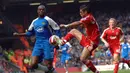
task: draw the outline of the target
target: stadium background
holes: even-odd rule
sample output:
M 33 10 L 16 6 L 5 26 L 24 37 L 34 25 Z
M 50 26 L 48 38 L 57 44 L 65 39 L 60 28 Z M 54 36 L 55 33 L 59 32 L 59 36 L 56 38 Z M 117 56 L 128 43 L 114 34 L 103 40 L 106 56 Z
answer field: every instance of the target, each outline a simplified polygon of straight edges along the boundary
M 12 36 L 13 32 L 26 32 L 27 29 L 33 19 L 37 17 L 37 12 L 36 12 L 38 4 L 41 3 L 47 6 L 47 15 L 56 21 L 59 25 L 62 23 L 69 23 L 80 19 L 79 12 L 79 6 L 83 4 L 86 4 L 91 3 L 91 6 L 92 12 L 98 23 L 100 28 L 101 34 L 102 32 L 102 30 L 106 28 L 108 25 L 108 20 L 111 16 L 112 17 L 116 18 L 118 22 L 118 26 L 122 28 L 126 36 L 129 36 L 130 34 L 130 10 L 129 5 L 130 7 L 130 1 L 128 0 L 0 0 L 0 39 L 1 53 L 1 57 L 3 57 L 3 52 L 5 55 L 5 51 L 7 51 L 7 52 L 11 50 L 21 52 L 28 50 L 26 49 L 32 50 L 33 45 L 35 40 L 34 41 L 34 37 L 31 37 L 31 39 L 27 37 L 20 37 L 22 38 Z M 111 56 L 107 55 L 107 52 L 106 51 L 102 49 L 102 44 L 101 42 L 98 48 L 95 52 L 91 58 L 92 59 L 94 64 L 97 65 L 110 65 L 112 64 L 112 60 Z M 70 62 L 69 66 L 72 67 L 81 68 L 82 65 L 79 60 L 80 52 L 82 51 L 82 47 L 79 45 L 77 40 L 74 39 L 70 41 L 73 46 L 74 49 L 71 51 L 72 59 Z M 62 29 L 61 32 L 63 36 L 71 29 Z M 59 61 L 59 57 L 56 65 L 57 67 L 58 68 L 62 67 L 61 63 Z M 82 28 L 78 28 L 78 29 L 84 33 L 84 31 Z M 9 61 L 9 66 L 11 62 L 11 66 L 13 62 Z

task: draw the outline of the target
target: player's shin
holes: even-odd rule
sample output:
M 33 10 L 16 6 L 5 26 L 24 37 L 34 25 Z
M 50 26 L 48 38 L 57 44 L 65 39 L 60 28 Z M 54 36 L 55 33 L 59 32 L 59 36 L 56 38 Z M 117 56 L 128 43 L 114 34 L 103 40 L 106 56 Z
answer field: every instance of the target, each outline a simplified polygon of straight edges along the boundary
M 119 62 L 115 62 L 114 65 L 115 65 L 114 72 L 114 73 L 118 73 L 119 66 Z
M 90 60 L 86 60 L 82 62 L 93 72 L 96 72 L 97 70 L 93 64 Z
M 69 32 L 64 38 L 63 40 L 66 42 L 70 40 L 72 37 L 73 39 L 73 35 Z
M 67 73 L 68 73 L 68 64 L 64 64 L 64 68 L 66 72 Z
M 49 70 L 44 73 L 57 73 L 55 70 L 55 68 L 53 68 L 53 64 L 52 61 L 46 61 L 46 65 L 48 69 Z

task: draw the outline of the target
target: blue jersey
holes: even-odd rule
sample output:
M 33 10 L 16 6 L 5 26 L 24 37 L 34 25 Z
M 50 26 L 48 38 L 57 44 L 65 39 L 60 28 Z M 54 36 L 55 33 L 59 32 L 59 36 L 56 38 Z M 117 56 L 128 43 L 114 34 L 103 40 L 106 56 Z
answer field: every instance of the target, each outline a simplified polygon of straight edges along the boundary
M 70 60 L 71 57 L 69 56 L 71 55 L 66 52 L 72 47 L 68 41 L 67 43 L 61 46 L 60 45 L 60 50 L 62 50 L 61 59 L 61 61 L 64 65 L 66 61 L 66 60 Z
M 57 24 L 57 23 L 47 16 L 43 17 L 45 18 L 37 18 L 33 20 L 28 30 L 27 35 L 29 36 L 33 34 L 37 35 L 36 36 L 36 39 L 47 39 L 48 40 L 53 33 L 54 30 L 58 36 L 60 34 L 56 31 L 59 31 L 60 28 L 59 27 Z
M 35 34 L 36 38 L 36 40 L 35 45 L 33 49 L 32 56 L 39 56 L 41 60 L 38 62 L 40 62 L 44 59 L 48 59 L 46 60 L 51 59 L 53 59 L 53 51 L 54 47 L 49 43 L 49 39 L 52 35 L 54 30 L 58 36 L 59 33 L 60 32 L 58 32 L 60 28 L 59 27 L 57 24 L 57 23 L 47 16 L 43 17 L 45 18 L 40 18 L 40 17 L 33 20 L 29 28 L 27 33 L 26 34 L 27 36 L 31 36 L 31 35 Z
M 129 55 L 129 44 L 127 43 L 121 43 L 122 48 L 121 53 L 122 58 L 123 58 L 127 59 Z
M 67 43 L 61 46 L 60 45 L 60 50 L 62 50 L 62 54 L 64 55 L 68 54 L 67 51 L 72 47 L 68 41 Z

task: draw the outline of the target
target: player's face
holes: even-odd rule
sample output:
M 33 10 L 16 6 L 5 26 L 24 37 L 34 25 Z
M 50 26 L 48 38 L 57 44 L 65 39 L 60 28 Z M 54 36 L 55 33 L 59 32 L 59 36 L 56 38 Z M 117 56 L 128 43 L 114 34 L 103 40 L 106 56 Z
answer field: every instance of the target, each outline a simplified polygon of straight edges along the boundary
M 111 28 L 115 27 L 116 23 L 117 22 L 113 20 L 109 20 L 109 25 Z
M 41 7 L 39 7 L 37 11 L 39 16 L 44 16 L 45 12 L 45 9 Z
M 84 10 L 80 9 L 80 15 L 81 17 L 85 17 L 87 15 L 87 11 L 82 11 Z

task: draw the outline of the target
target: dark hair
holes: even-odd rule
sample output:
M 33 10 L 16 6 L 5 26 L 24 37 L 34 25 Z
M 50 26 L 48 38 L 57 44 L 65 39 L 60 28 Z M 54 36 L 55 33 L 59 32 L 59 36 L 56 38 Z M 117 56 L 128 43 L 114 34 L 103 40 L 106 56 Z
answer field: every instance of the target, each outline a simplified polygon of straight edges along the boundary
M 87 11 L 89 14 L 91 12 L 90 7 L 90 5 L 81 5 L 80 8 L 82 11 Z

